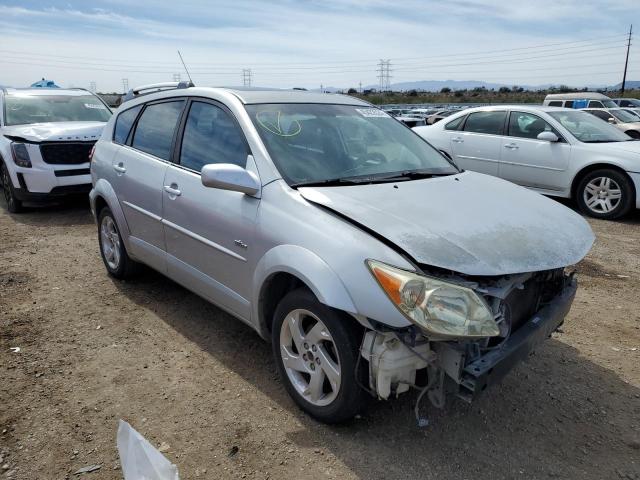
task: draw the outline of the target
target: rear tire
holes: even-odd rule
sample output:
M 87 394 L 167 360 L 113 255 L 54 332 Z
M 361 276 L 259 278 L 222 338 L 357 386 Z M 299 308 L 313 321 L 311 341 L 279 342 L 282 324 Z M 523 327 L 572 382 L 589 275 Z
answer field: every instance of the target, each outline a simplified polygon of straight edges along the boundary
M 3 192 L 7 206 L 8 211 L 11 213 L 20 213 L 24 211 L 23 203 L 16 197 L 14 188 L 7 168 L 4 162 L 0 162 L 0 176 L 2 184 Z
M 579 181 L 576 191 L 576 201 L 581 211 L 586 214 L 595 218 L 611 220 L 622 217 L 629 212 L 635 201 L 635 192 L 630 179 L 623 173 L 613 169 L 605 169 L 589 172 Z
M 356 380 L 355 371 L 362 333 L 355 321 L 319 302 L 312 292 L 303 288 L 290 292 L 281 300 L 276 309 L 272 329 L 272 346 L 278 371 L 288 393 L 299 407 L 313 417 L 324 423 L 339 423 L 350 419 L 365 407 L 366 398 L 363 391 Z
M 108 207 L 104 207 L 100 212 L 98 218 L 98 234 L 100 250 L 102 259 L 109 274 L 115 278 L 120 279 L 125 279 L 130 278 L 136 274 L 140 265 L 131 259 L 127 253 L 115 219 L 111 211 Z

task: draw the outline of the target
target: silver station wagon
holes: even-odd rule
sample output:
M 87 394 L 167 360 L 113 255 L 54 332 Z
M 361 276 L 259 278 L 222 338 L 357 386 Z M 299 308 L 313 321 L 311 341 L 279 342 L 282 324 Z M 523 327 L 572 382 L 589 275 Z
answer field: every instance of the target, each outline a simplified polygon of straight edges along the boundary
M 107 270 L 115 279 L 131 276 L 142 262 L 240 319 L 272 343 L 276 364 L 287 391 L 301 408 L 324 423 L 350 419 L 363 408 L 369 396 L 386 399 L 415 388 L 440 408 L 448 396 L 470 401 L 509 370 L 561 325 L 574 298 L 577 280 L 564 269 L 584 258 L 594 239 L 589 224 L 571 210 L 536 193 L 497 178 L 461 170 L 411 130 L 381 110 L 353 97 L 290 91 L 237 90 L 161 84 L 136 89 L 108 123 L 92 155 L 91 207 L 97 221 L 100 250 Z

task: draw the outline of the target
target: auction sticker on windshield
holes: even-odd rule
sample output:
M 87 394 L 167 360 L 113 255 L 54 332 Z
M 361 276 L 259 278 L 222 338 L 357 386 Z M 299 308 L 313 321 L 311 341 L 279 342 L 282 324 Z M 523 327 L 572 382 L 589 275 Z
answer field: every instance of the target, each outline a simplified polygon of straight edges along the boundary
M 389 115 L 383 111 L 379 109 L 375 108 L 356 108 L 355 110 L 363 116 L 366 117 L 389 117 Z

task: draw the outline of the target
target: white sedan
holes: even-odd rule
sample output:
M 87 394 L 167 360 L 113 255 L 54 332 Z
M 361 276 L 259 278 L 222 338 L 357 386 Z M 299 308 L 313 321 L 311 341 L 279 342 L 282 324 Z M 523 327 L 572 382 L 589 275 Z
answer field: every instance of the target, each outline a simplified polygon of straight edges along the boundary
M 640 208 L 640 142 L 590 114 L 576 110 L 543 106 L 507 105 L 468 109 L 432 126 L 417 127 L 413 130 L 450 158 L 461 168 L 499 177 L 548 195 L 575 199 L 580 209 L 587 214 L 596 218 L 613 219 L 623 216 L 633 208 Z

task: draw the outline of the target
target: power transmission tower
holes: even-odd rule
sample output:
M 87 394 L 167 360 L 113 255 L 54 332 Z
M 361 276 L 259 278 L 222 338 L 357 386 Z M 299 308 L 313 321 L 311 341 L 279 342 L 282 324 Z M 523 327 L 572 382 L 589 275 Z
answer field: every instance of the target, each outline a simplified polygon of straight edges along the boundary
M 629 55 L 630 48 L 631 44 L 632 32 L 632 24 L 629 29 L 627 48 L 625 64 L 624 69 L 623 78 L 621 88 L 621 96 L 624 96 L 626 80 L 627 71 Z
M 242 76 L 243 86 L 248 87 L 252 86 L 251 85 L 251 78 L 252 74 L 251 69 L 243 69 L 242 72 Z
M 174 73 L 173 76 L 173 81 L 176 82 L 180 82 L 181 80 L 181 74 L 179 73 Z
M 385 60 L 381 58 L 377 70 L 378 74 L 377 76 L 379 80 L 379 87 L 381 92 L 390 91 L 390 82 L 391 74 L 390 76 L 391 68 L 391 63 L 390 59 Z
M 128 78 L 123 78 L 122 80 L 123 90 L 125 93 L 128 92 L 129 88 L 129 82 Z
M 95 81 L 91 81 L 90 83 L 89 90 L 94 93 L 97 91 L 97 86 Z

